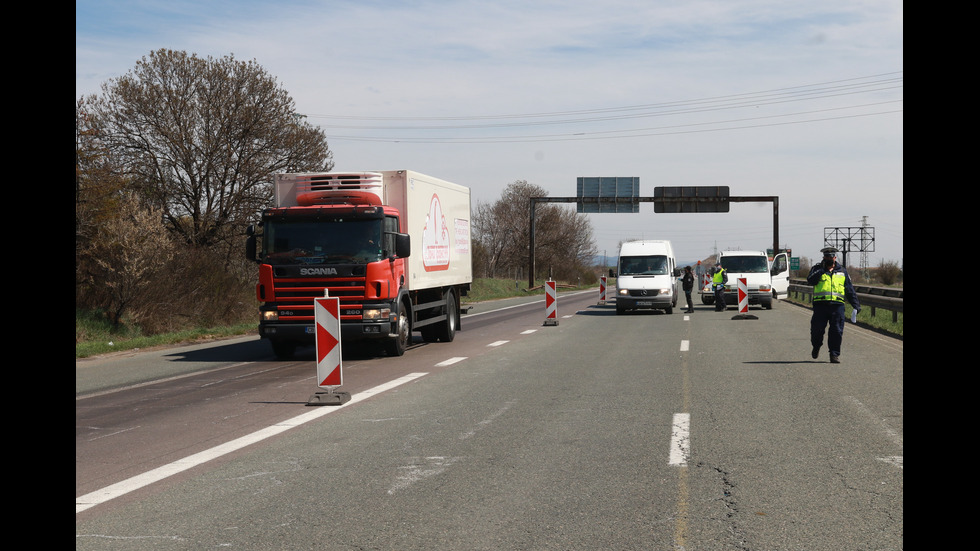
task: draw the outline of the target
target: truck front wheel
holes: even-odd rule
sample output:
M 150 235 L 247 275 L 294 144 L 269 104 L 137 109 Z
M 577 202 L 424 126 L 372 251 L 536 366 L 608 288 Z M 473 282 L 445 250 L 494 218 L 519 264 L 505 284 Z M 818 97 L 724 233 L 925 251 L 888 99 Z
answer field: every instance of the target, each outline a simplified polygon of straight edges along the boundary
M 386 342 L 386 350 L 389 356 L 402 356 L 406 350 L 410 342 L 411 338 L 410 324 L 407 315 L 407 311 L 403 303 L 399 301 L 397 309 L 397 320 L 395 328 L 395 335 Z
M 277 358 L 283 360 L 292 358 L 295 352 L 296 346 L 294 342 L 277 339 L 269 339 L 274 353 Z

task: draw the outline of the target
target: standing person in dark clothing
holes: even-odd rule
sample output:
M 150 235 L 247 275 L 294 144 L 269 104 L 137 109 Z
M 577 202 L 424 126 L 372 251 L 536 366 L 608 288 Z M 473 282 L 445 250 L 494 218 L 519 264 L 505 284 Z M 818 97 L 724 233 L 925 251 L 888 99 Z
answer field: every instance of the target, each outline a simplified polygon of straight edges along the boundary
M 823 342 L 825 329 L 829 326 L 827 333 L 827 341 L 831 363 L 840 363 L 841 344 L 845 321 L 845 302 L 849 302 L 855 310 L 860 311 L 860 304 L 849 276 L 844 267 L 836 261 L 837 249 L 830 247 L 821 250 L 823 257 L 822 262 L 811 269 L 806 281 L 814 286 L 813 309 L 811 320 L 811 330 L 812 358 L 816 359 Z
M 682 278 L 682 287 L 686 297 L 688 307 L 686 311 L 688 313 L 694 313 L 693 307 L 692 294 L 695 278 L 691 266 L 685 266 Z

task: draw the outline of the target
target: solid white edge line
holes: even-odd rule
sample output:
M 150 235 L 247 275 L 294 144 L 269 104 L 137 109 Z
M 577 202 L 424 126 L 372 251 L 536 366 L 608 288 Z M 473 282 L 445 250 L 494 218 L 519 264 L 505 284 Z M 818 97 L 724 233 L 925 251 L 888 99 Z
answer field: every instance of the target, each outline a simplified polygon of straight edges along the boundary
M 310 411 L 239 438 L 187 457 L 101 489 L 76 498 L 76 514 L 92 507 L 217 458 L 326 415 L 426 375 L 428 373 L 412 373 L 351 396 L 350 400 L 338 406 L 318 406 Z
M 690 413 L 678 413 L 673 416 L 672 432 L 669 459 L 669 464 L 672 465 L 682 466 L 686 465 L 690 448 L 689 443 Z

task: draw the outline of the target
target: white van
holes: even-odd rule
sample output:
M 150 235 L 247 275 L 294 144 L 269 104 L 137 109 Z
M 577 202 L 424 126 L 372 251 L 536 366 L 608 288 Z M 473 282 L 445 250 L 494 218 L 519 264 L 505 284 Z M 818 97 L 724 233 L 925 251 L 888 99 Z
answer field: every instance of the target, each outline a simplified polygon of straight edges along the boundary
M 661 240 L 629 241 L 622 244 L 619 254 L 616 284 L 616 314 L 622 314 L 628 310 L 639 309 L 661 309 L 670 315 L 678 300 L 678 279 L 680 275 L 670 241 Z
M 771 309 L 773 300 L 788 292 L 789 266 L 788 253 L 778 253 L 770 264 L 765 251 L 724 251 L 719 254 L 719 259 L 728 276 L 728 281 L 725 287 L 725 301 L 727 307 L 738 307 L 738 278 L 746 278 L 748 305 L 758 305 L 766 309 Z M 712 304 L 715 300 L 709 284 L 702 291 L 702 303 Z

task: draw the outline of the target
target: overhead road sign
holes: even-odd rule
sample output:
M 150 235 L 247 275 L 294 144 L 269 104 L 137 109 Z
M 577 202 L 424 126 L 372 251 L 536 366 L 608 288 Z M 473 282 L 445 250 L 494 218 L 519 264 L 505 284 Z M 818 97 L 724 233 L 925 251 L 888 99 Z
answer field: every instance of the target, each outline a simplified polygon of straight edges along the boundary
M 639 203 L 637 199 L 639 195 L 639 177 L 577 177 L 577 213 L 639 213 Z
M 729 186 L 676 186 L 672 187 L 656 187 L 654 191 L 654 213 L 690 213 L 729 212 Z

